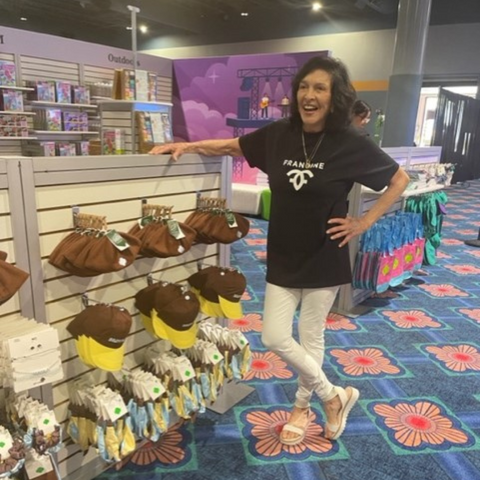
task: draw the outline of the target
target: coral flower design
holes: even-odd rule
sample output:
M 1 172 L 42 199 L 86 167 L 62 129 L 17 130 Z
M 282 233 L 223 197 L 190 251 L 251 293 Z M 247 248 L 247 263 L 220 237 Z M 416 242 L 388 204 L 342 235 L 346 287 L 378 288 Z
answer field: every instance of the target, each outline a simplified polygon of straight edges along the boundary
M 463 275 L 476 275 L 480 273 L 480 268 L 475 267 L 474 265 L 463 264 L 461 265 L 447 265 L 444 267 L 458 274 Z
M 257 258 L 261 260 L 265 260 L 267 257 L 267 253 L 268 252 L 260 250 L 262 251 L 255 251 L 254 253 Z
M 463 243 L 463 242 L 457 239 L 453 239 L 451 238 L 449 239 L 445 238 L 447 239 L 442 239 L 442 244 L 450 246 L 462 245 Z
M 480 353 L 478 349 L 470 345 L 463 344 L 461 345 L 427 346 L 425 350 L 432 354 L 450 370 L 456 372 L 465 372 L 480 371 Z
M 445 220 L 442 224 L 442 226 L 447 227 L 454 227 L 454 224 L 450 222 L 446 221 Z
M 248 301 L 252 299 L 252 298 L 248 290 L 249 289 L 246 289 L 243 294 L 241 298 L 242 301 Z
M 185 449 L 186 443 L 183 433 L 184 429 L 180 429 L 182 423 L 180 422 L 169 429 L 166 433 L 162 435 L 158 442 L 148 442 L 124 460 L 140 466 L 149 465 L 156 462 L 160 462 L 161 466 L 167 467 L 170 466 L 179 466 L 180 463 L 185 463 L 190 460 L 191 453 Z M 192 440 L 187 438 L 187 441 Z
M 469 254 L 480 258 L 480 251 L 478 250 L 473 250 L 475 251 L 469 250 L 468 250 L 465 252 Z
M 447 254 L 446 253 L 438 250 L 436 255 L 438 259 L 448 259 L 452 258 L 452 256 Z
M 399 296 L 400 295 L 392 290 L 389 289 L 384 292 L 380 293 L 373 293 L 371 297 L 369 298 L 375 299 L 375 298 L 379 299 L 390 298 L 398 298 Z
M 245 239 L 245 241 L 247 244 L 247 245 L 251 246 L 266 245 L 267 240 L 264 238 L 262 239 Z
M 334 446 L 330 441 L 321 436 L 323 430 L 322 427 L 314 422 L 316 416 L 313 412 L 311 413 L 310 422 L 307 428 L 305 439 L 299 444 L 294 446 L 283 445 L 280 441 L 279 437 L 284 425 L 287 423 L 290 413 L 285 410 L 278 410 L 268 409 L 271 411 L 266 411 L 260 410 L 247 413 L 245 417 L 247 424 L 246 438 L 251 437 L 249 449 L 253 455 L 267 457 L 268 459 L 291 458 L 296 460 L 299 459 L 299 454 L 304 454 L 302 457 L 314 454 L 333 454 L 338 446 Z
M 326 323 L 326 329 L 335 331 L 342 330 L 357 330 L 358 326 L 356 325 L 350 320 L 346 317 L 335 313 L 330 313 L 327 318 Z
M 330 354 L 337 359 L 338 364 L 342 366 L 345 374 L 352 376 L 374 375 L 379 376 L 383 374 L 396 375 L 402 373 L 400 368 L 392 364 L 390 359 L 378 348 L 366 348 L 364 349 L 349 349 L 351 350 L 331 349 Z
M 293 377 L 293 372 L 287 368 L 287 364 L 272 352 L 252 352 L 252 363 L 249 371 L 243 380 L 269 380 L 273 378 L 278 379 L 289 379 Z
M 433 296 L 436 297 L 469 297 L 468 293 L 456 288 L 452 285 L 446 284 L 434 284 L 432 285 L 419 285 L 419 287 L 425 290 Z
M 383 314 L 389 318 L 399 328 L 407 329 L 416 328 L 429 328 L 427 327 L 437 328 L 443 326 L 438 322 L 437 322 L 423 312 L 416 310 L 411 310 L 409 311 L 383 311 Z
M 447 216 L 451 219 L 458 220 L 466 219 L 468 218 L 463 215 L 455 214 L 450 214 Z M 461 201 L 457 201 L 457 203 L 462 203 Z
M 244 317 L 240 319 L 230 320 L 229 325 L 229 329 L 239 330 L 242 332 L 262 332 L 262 318 L 260 314 L 256 313 L 248 313 Z
M 457 230 L 457 234 L 458 233 L 462 235 L 469 236 L 473 236 L 477 234 L 478 233 L 474 230 L 470 229 L 466 229 L 464 230 Z
M 421 451 L 427 448 L 431 448 L 444 450 L 454 446 L 466 446 L 474 441 L 466 432 L 457 427 L 455 420 L 447 416 L 438 405 L 430 401 L 394 401 L 390 404 L 386 403 L 379 403 L 374 405 L 373 412 L 381 417 L 380 421 L 390 431 L 389 436 L 393 442 L 400 446 Z
M 467 317 L 480 323 L 480 309 L 461 309 L 458 311 L 462 314 L 467 316 Z
M 250 228 L 248 233 L 250 234 L 248 235 L 259 235 L 264 234 L 263 230 L 259 228 Z

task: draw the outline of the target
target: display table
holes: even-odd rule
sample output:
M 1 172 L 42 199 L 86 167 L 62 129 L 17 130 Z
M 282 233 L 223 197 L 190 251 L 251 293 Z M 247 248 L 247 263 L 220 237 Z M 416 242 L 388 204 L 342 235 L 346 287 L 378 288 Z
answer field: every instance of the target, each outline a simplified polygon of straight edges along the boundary
M 232 200 L 231 207 L 233 211 L 241 214 L 260 215 L 263 211 L 262 200 L 264 191 L 268 190 L 268 187 L 259 185 L 234 183 L 232 185 Z

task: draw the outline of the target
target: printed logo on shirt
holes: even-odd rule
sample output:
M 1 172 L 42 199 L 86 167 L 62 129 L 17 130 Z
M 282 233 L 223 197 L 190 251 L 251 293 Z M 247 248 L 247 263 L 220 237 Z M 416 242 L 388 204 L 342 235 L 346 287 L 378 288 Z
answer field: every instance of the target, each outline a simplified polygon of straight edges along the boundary
M 310 170 L 300 170 L 297 169 L 287 172 L 287 176 L 293 177 L 289 180 L 293 185 L 293 186 L 297 191 L 301 189 L 304 185 L 308 183 L 308 180 L 314 176 Z

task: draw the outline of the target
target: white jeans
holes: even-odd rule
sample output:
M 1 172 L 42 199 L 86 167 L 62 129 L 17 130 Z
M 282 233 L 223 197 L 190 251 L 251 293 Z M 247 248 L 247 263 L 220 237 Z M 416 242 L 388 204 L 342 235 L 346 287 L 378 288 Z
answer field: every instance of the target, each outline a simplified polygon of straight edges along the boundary
M 324 335 L 326 319 L 340 287 L 332 287 L 316 289 L 302 289 L 286 288 L 267 283 L 266 287 L 262 336 L 264 346 L 278 355 L 299 373 L 299 385 L 296 395 L 295 406 L 306 409 L 310 404 L 310 399 L 314 391 L 323 402 L 335 397 L 334 386 L 330 383 L 322 369 L 325 348 L 324 343 Z M 296 342 L 292 335 L 293 320 L 296 309 L 301 301 L 301 307 L 298 327 L 299 331 L 300 344 Z

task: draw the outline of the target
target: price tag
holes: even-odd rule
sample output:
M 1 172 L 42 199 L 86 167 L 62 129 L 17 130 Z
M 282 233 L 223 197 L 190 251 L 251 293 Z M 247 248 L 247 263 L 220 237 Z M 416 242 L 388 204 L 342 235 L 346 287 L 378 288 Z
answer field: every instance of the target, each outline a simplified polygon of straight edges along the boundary
M 169 230 L 170 235 L 172 235 L 175 239 L 179 240 L 180 239 L 185 238 L 185 236 L 179 225 L 178 221 L 172 219 L 168 219 L 170 220 L 167 220 L 167 226 Z
M 131 246 L 128 243 L 119 233 L 114 230 L 109 230 L 106 235 L 106 236 L 115 247 L 120 251 L 121 251 L 125 250 Z
M 238 227 L 235 216 L 234 215 L 232 211 L 226 209 L 225 214 L 229 228 L 233 228 Z

